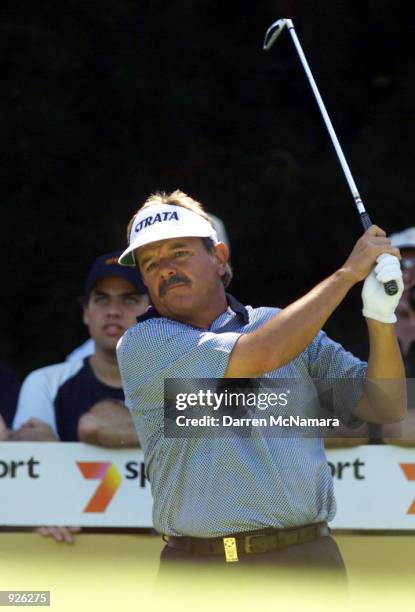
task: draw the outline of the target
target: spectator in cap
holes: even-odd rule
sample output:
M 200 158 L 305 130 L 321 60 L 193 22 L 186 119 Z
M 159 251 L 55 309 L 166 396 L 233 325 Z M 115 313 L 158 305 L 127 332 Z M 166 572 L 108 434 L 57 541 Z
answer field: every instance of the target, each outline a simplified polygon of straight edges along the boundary
M 12 431 L 7 438 L 13 441 L 80 441 L 109 447 L 136 446 L 138 441 L 129 412 L 124 405 L 124 396 L 116 356 L 116 345 L 122 335 L 149 306 L 149 298 L 138 272 L 118 264 L 119 251 L 99 257 L 94 263 L 86 279 L 83 310 L 83 319 L 95 344 L 94 354 L 82 360 L 60 363 L 33 371 L 25 380 L 20 393 Z
M 93 354 L 77 361 L 66 362 L 42 368 L 33 372 L 25 379 L 19 397 L 17 409 L 13 424 L 14 430 L 6 435 L 9 441 L 79 441 L 109 447 L 138 446 L 138 439 L 130 415 L 124 404 L 124 396 L 115 351 L 118 340 L 129 327 L 135 324 L 137 316 L 143 314 L 150 302 L 138 271 L 131 272 L 118 264 L 119 251 L 98 257 L 93 264 L 86 280 L 84 295 L 83 318 L 94 344 Z M 43 536 L 50 536 L 60 542 L 73 543 L 73 534 L 80 531 L 80 527 L 45 526 L 36 530 Z

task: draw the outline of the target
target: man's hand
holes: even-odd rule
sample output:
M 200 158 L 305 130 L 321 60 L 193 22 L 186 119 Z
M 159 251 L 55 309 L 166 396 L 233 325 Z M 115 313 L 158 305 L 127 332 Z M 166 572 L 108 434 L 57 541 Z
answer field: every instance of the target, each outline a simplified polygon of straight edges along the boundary
M 78 420 L 78 436 L 80 441 L 91 444 L 108 447 L 126 447 L 139 446 L 137 434 L 129 411 L 123 403 L 115 400 L 102 400 L 96 404 Z
M 53 537 L 56 541 L 61 542 L 65 542 L 69 544 L 73 543 L 74 539 L 72 534 L 81 532 L 81 527 L 41 527 L 34 530 L 39 534 L 45 537 Z
M 11 432 L 10 431 L 7 427 L 5 422 L 1 415 L 0 416 L 0 442 L 8 440 Z
M 383 254 L 390 254 L 400 259 L 400 253 L 399 249 L 392 247 L 389 238 L 386 237 L 386 233 L 379 226 L 372 225 L 361 237 L 356 243 L 350 255 L 342 268 L 346 270 L 354 277 L 355 283 L 365 279 L 371 271 L 376 260 Z
M 48 424 L 41 420 L 33 417 L 25 423 L 17 430 L 11 432 L 8 438 L 9 441 L 44 441 L 55 442 L 60 440 Z
M 399 261 L 397 257 L 387 254 L 382 254 L 377 259 L 378 263 L 365 280 L 362 291 L 363 309 L 363 314 L 366 318 L 370 318 L 380 322 L 394 324 L 397 320 L 395 311 L 403 292 L 404 286 Z M 398 292 L 394 295 L 389 295 L 385 292 L 384 283 L 391 281 L 395 280 L 398 286 Z
M 284 365 L 296 357 L 303 351 L 321 329 L 331 314 L 344 298 L 353 285 L 366 278 L 374 266 L 377 258 L 385 252 L 400 258 L 399 250 L 393 247 L 382 229 L 372 225 L 356 243 L 350 255 L 344 265 L 332 275 L 320 283 L 305 295 L 291 304 L 254 331 L 241 335 L 234 346 L 225 373 L 226 378 L 242 378 L 257 377 Z

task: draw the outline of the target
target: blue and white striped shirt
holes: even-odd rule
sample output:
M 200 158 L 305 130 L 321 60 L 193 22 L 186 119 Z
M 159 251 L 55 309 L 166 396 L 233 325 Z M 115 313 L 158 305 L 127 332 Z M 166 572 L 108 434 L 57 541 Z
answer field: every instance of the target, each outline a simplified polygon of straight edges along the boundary
M 127 405 L 131 412 L 144 453 L 153 496 L 153 524 L 159 532 L 170 535 L 184 535 L 196 537 L 218 537 L 233 533 L 272 527 L 288 527 L 333 519 L 335 512 L 333 485 L 321 438 L 252 436 L 178 438 L 164 437 L 164 378 L 220 378 L 224 375 L 232 349 L 241 334 L 252 332 L 278 313 L 279 309 L 265 307 L 259 308 L 245 307 L 228 295 L 228 308 L 205 330 L 159 316 L 154 309 L 139 319 L 139 323 L 125 333 L 117 348 L 118 358 Z M 314 378 L 348 378 L 361 380 L 359 394 L 363 388 L 366 365 L 327 337 L 324 332 L 319 332 L 305 350 L 287 365 L 266 374 L 264 378 L 302 379 L 311 383 Z M 343 421 L 350 417 L 351 407 L 348 415 L 342 414 Z

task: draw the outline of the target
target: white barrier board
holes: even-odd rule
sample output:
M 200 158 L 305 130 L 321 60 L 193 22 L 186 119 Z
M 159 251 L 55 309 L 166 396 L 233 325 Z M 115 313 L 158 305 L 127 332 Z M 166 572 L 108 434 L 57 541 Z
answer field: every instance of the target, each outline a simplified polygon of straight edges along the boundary
M 150 487 L 145 477 L 142 451 L 135 449 L 119 450 L 107 449 L 76 443 L 7 443 L 0 443 L 0 525 L 16 526 L 55 525 L 74 525 L 102 527 L 133 527 L 152 528 L 151 512 L 152 506 Z M 396 529 L 415 530 L 415 450 L 388 446 L 361 446 L 353 448 L 327 451 L 327 456 L 333 472 L 337 503 L 337 515 L 330 526 L 343 529 Z
M 101 448 L 79 443 L 12 443 L 8 442 L 0 444 L 0 525 L 65 525 L 131 527 L 152 527 L 152 501 L 149 484 L 144 475 L 143 452 L 137 449 L 117 450 Z
M 337 513 L 330 527 L 342 529 L 396 529 L 415 530 L 415 450 L 383 445 L 379 446 L 374 445 L 327 451 L 327 457 L 333 472 L 337 506 Z

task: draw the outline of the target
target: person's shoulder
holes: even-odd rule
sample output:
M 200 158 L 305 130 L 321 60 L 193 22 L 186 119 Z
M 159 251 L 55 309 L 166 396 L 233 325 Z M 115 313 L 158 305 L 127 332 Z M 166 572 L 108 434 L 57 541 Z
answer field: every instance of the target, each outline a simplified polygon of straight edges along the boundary
M 277 307 L 263 306 L 257 307 L 253 307 L 248 304 L 245 308 L 247 309 L 250 324 L 260 324 L 264 323 L 279 313 L 282 309 Z
M 59 386 L 65 382 L 69 378 L 75 375 L 84 365 L 82 360 L 77 361 L 63 362 L 42 367 L 34 370 L 28 374 L 24 381 L 25 385 L 29 384 L 46 383 L 54 383 Z
M 327 333 L 323 330 L 319 330 L 306 348 L 305 351 L 313 354 L 322 350 L 327 347 L 342 348 L 340 344 L 327 335 Z
M 269 306 L 265 306 L 253 307 L 249 305 L 246 305 L 246 309 L 247 309 L 249 313 L 258 316 L 273 316 L 281 311 L 282 309 L 278 307 Z
M 144 344 L 159 342 L 163 339 L 169 338 L 187 329 L 191 329 L 188 325 L 174 320 L 163 317 L 155 317 L 140 321 L 135 325 L 127 330 L 120 339 L 117 346 L 117 351 L 124 347 L 137 343 Z
M 330 337 L 325 331 L 321 329 L 317 333 L 313 339 L 310 343 L 309 347 L 330 346 L 347 351 L 338 341 Z
M 309 344 L 306 350 L 311 361 L 320 361 L 326 363 L 332 368 L 333 374 L 336 368 L 339 368 L 339 377 L 341 371 L 345 368 L 353 368 L 362 375 L 366 370 L 367 366 L 367 362 L 354 355 L 350 350 L 337 341 L 327 335 L 324 330 L 320 330 Z

